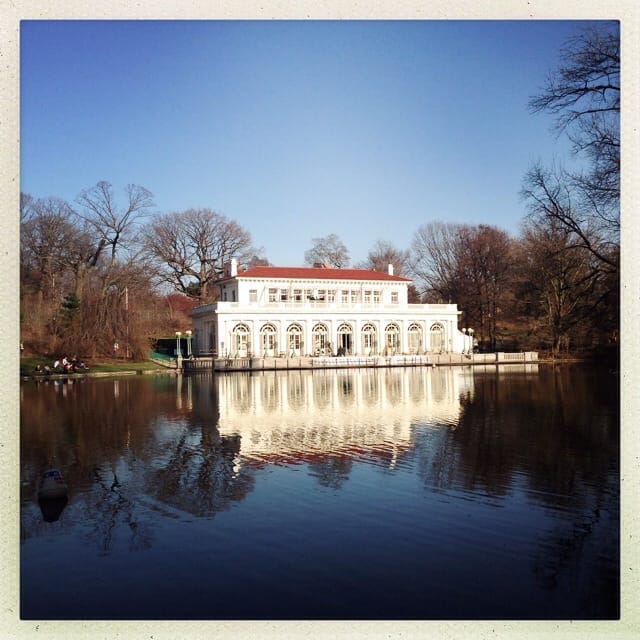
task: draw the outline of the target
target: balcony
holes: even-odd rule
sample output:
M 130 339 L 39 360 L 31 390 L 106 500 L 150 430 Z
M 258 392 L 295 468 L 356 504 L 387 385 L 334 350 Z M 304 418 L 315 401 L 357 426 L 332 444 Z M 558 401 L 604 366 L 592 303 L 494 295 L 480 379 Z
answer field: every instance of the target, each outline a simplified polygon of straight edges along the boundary
M 456 304 L 405 304 L 395 303 L 391 304 L 375 303 L 348 303 L 306 300 L 302 301 L 289 301 L 263 303 L 259 302 L 238 302 L 220 301 L 195 309 L 192 315 L 197 316 L 208 313 L 215 312 L 244 311 L 252 313 L 259 311 L 270 311 L 274 312 L 295 310 L 308 312 L 315 311 L 370 311 L 387 312 L 391 311 L 400 312 L 425 312 L 429 311 L 443 313 L 459 313 Z

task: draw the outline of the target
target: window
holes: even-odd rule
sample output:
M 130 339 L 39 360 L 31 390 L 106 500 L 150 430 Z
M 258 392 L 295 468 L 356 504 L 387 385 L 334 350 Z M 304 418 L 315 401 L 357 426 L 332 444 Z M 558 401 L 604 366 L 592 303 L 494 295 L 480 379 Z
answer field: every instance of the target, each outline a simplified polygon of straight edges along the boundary
M 247 357 L 250 349 L 250 332 L 248 327 L 242 323 L 234 326 L 232 333 L 232 343 L 230 357 Z
M 337 355 L 352 355 L 352 350 L 353 328 L 347 323 L 343 323 L 338 327 L 337 334 L 338 341 L 337 350 Z
M 293 292 L 293 300 L 297 302 L 302 302 L 302 289 L 294 289 Z
M 249 292 L 249 302 L 253 303 L 257 302 L 257 290 L 255 289 L 250 289 Z
M 352 304 L 356 304 L 359 300 L 359 291 L 357 290 L 351 290 L 350 295 Z
M 261 332 L 262 351 L 263 357 L 274 357 L 277 353 L 277 331 L 275 326 L 271 324 L 267 324 L 262 327 Z
M 444 350 L 444 327 L 440 323 L 436 323 L 431 326 L 430 331 L 430 348 L 432 352 L 437 353 L 442 353 Z
M 341 293 L 341 302 L 344 304 L 348 304 L 349 300 L 349 291 L 347 290 L 342 290 Z
M 374 290 L 373 293 L 373 300 L 374 304 L 379 304 L 381 299 L 381 291 L 379 290 Z
M 366 304 L 370 304 L 372 299 L 372 294 L 371 290 L 365 290 L 364 293 L 364 297 L 363 302 Z
M 329 355 L 328 330 L 326 325 L 318 323 L 313 327 L 312 334 L 312 340 L 313 354 L 314 356 Z
M 376 329 L 374 325 L 369 323 L 364 325 L 362 329 L 362 352 L 365 356 L 369 356 L 375 354 L 377 349 L 376 338 Z
M 336 291 L 334 290 L 328 290 L 327 295 L 327 301 L 330 303 L 334 303 L 336 298 Z
M 278 293 L 276 288 L 269 288 L 269 293 L 268 291 L 269 298 L 269 302 L 277 302 L 277 295 Z
M 398 304 L 399 300 L 399 296 L 397 291 L 393 291 L 392 293 L 391 291 L 391 300 L 392 304 Z
M 301 356 L 303 344 L 302 340 L 303 332 L 299 324 L 291 324 L 287 330 L 288 351 L 288 355 L 292 357 Z
M 281 289 L 280 292 L 280 301 L 285 302 L 288 300 L 288 290 L 286 289 Z
M 410 325 L 408 330 L 409 348 L 409 352 L 412 354 L 419 354 L 422 350 L 422 330 L 420 326 L 414 323 L 415 324 Z
M 385 332 L 385 338 L 387 355 L 394 355 L 399 352 L 400 347 L 400 343 L 399 339 L 400 333 L 399 327 L 395 323 L 391 323 L 386 326 Z

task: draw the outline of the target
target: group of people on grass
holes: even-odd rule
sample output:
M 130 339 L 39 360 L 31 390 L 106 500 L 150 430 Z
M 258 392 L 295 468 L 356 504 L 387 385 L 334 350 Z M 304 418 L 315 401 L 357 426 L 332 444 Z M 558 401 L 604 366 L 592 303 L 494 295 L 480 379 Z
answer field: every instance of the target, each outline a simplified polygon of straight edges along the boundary
M 75 356 L 69 359 L 66 356 L 61 359 L 56 359 L 52 368 L 47 365 L 42 366 L 40 365 L 36 365 L 35 370 L 36 373 L 43 373 L 47 374 L 56 373 L 74 373 L 78 371 L 89 371 L 89 366 Z

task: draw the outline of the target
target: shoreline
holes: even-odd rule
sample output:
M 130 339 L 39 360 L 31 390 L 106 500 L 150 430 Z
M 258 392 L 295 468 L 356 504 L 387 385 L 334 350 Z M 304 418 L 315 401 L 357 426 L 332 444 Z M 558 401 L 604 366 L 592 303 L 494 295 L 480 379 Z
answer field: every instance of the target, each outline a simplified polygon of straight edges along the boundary
M 391 368 L 387 366 L 375 366 L 363 364 L 353 364 L 345 363 L 341 366 L 337 363 L 332 366 L 301 367 L 299 363 L 294 364 L 289 362 L 280 367 L 274 368 L 235 367 L 223 368 L 200 368 L 187 371 L 183 368 L 169 367 L 161 367 L 150 369 L 131 368 L 118 371 L 68 372 L 20 374 L 20 381 L 59 381 L 68 379 L 79 380 L 90 378 L 103 378 L 123 376 L 148 375 L 178 375 L 208 372 L 216 373 L 237 372 L 259 372 L 269 370 L 287 370 L 294 371 L 302 369 L 313 370 L 363 368 Z M 463 366 L 473 368 L 479 366 L 509 367 L 514 365 L 531 364 L 554 366 L 582 364 L 590 360 L 584 357 L 556 358 L 543 358 L 532 361 L 488 361 L 480 359 L 470 361 L 459 354 L 448 354 L 443 360 L 425 365 L 405 364 L 393 365 L 397 367 L 422 367 Z

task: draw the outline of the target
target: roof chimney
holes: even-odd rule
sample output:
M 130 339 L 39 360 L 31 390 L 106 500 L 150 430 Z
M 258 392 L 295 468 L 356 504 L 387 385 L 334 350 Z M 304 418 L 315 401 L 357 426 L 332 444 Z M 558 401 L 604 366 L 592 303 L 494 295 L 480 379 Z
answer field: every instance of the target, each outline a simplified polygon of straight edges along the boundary
M 237 260 L 236 258 L 232 258 L 231 260 L 229 277 L 236 277 L 238 273 L 238 265 Z
M 388 265 L 388 275 L 393 276 L 394 274 L 394 268 L 392 264 L 390 262 Z

